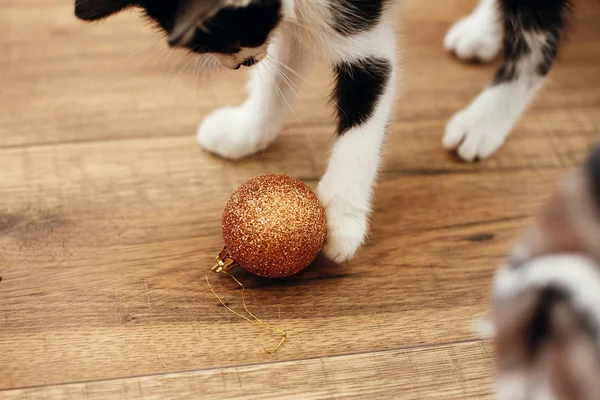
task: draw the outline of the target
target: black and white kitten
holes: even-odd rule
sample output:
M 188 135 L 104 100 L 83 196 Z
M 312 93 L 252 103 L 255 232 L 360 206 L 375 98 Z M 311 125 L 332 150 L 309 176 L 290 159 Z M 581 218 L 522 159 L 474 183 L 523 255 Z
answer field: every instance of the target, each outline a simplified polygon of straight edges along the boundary
M 287 105 L 295 97 L 294 86 L 299 86 L 312 61 L 317 59 L 326 60 L 336 72 L 334 99 L 338 115 L 337 138 L 327 170 L 319 185 L 318 194 L 327 211 L 328 233 L 324 253 L 338 263 L 353 257 L 363 241 L 367 232 L 372 190 L 380 161 L 381 148 L 395 99 L 396 53 L 392 1 L 378 0 L 357 1 L 323 0 L 76 0 L 76 15 L 82 19 L 91 20 L 105 17 L 129 6 L 139 6 L 166 31 L 171 43 L 199 53 L 212 53 L 222 65 L 233 69 L 257 63 L 267 56 L 275 62 L 258 65 L 253 69 L 249 97 L 241 106 L 218 109 L 202 123 L 198 132 L 198 141 L 202 147 L 225 158 L 238 159 L 262 150 L 275 140 L 282 127 Z
M 338 119 L 337 138 L 326 172 L 319 185 L 318 194 L 327 211 L 328 231 L 324 253 L 338 263 L 350 259 L 361 245 L 367 232 L 373 187 L 379 165 L 382 145 L 395 100 L 396 67 L 397 63 L 394 29 L 395 0 L 76 0 L 76 16 L 86 20 L 103 18 L 128 7 L 138 6 L 165 31 L 171 45 L 183 47 L 198 53 L 211 53 L 224 66 L 235 69 L 256 64 L 268 56 L 272 62 L 258 65 L 253 71 L 248 98 L 241 106 L 218 109 L 202 123 L 198 132 L 198 141 L 202 147 L 225 158 L 238 159 L 262 150 L 275 140 L 282 127 L 285 112 L 312 61 L 325 60 L 335 72 L 334 100 Z M 447 148 L 457 148 L 461 157 L 468 161 L 489 156 L 499 147 L 541 84 L 555 57 L 565 0 L 482 0 L 481 5 L 471 16 L 457 24 L 448 35 L 447 46 L 463 58 L 492 59 L 501 46 L 502 32 L 506 31 L 506 58 L 494 82 L 469 108 L 456 115 L 448 126 L 444 142 Z

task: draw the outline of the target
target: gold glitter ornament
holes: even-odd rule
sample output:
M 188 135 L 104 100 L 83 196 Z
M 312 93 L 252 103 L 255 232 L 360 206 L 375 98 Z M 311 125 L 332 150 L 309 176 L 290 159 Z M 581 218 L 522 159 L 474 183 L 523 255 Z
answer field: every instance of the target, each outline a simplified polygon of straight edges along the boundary
M 206 272 L 206 282 L 212 293 L 228 311 L 254 325 L 274 331 L 280 335 L 280 341 L 274 349 L 264 349 L 268 353 L 274 353 L 283 345 L 287 336 L 286 332 L 261 320 L 247 308 L 244 294 L 245 286 L 228 271 L 238 264 L 248 271 L 257 275 L 270 278 L 280 278 L 292 275 L 307 267 L 316 257 L 321 249 L 325 238 L 326 230 L 325 212 L 316 195 L 302 182 L 289 176 L 270 174 L 251 179 L 234 192 L 226 205 L 223 217 L 222 228 L 225 247 L 216 258 L 218 264 L 211 268 L 213 272 L 227 275 L 241 287 L 243 309 L 247 315 L 241 314 L 230 307 L 214 290 Z
M 226 270 L 237 264 L 253 274 L 268 278 L 280 278 L 292 275 L 307 267 L 316 258 L 322 247 L 326 232 L 326 222 L 324 209 L 313 191 L 301 181 L 285 175 L 269 174 L 251 179 L 238 188 L 232 195 L 225 207 L 222 225 L 225 248 L 218 258 L 219 264 L 214 268 Z

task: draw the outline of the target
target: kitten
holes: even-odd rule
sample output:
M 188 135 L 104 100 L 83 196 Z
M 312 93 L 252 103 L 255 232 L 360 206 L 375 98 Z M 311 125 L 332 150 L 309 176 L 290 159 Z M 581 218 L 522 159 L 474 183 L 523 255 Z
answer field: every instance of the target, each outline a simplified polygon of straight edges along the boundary
M 569 6 L 569 0 L 480 0 L 480 4 L 471 15 L 457 22 L 450 30 L 444 39 L 444 47 L 464 60 L 492 61 L 503 46 L 504 52 L 502 64 L 498 70 L 492 83 L 466 108 L 455 115 L 446 126 L 443 144 L 447 149 L 456 150 L 462 159 L 469 162 L 491 156 L 504 142 L 521 115 L 526 109 L 542 86 L 556 58 L 560 39 L 565 26 L 565 19 Z
M 395 0 L 75 0 L 75 10 L 78 17 L 87 21 L 103 18 L 129 7 L 139 7 L 166 32 L 171 46 L 180 46 L 197 53 L 211 53 L 223 66 L 234 69 L 254 65 L 268 56 L 271 62 L 253 70 L 249 97 L 241 106 L 218 109 L 201 124 L 196 138 L 204 149 L 229 159 L 238 159 L 263 150 L 274 141 L 282 127 L 285 112 L 312 61 L 318 59 L 325 60 L 335 72 L 334 100 L 338 119 L 337 137 L 326 172 L 319 185 L 318 194 L 327 211 L 328 231 L 324 253 L 336 263 L 351 259 L 366 237 L 374 182 L 380 162 L 381 150 L 395 100 L 397 59 L 394 32 Z M 501 47 L 503 18 L 506 32 L 506 50 L 505 60 L 492 85 L 469 107 L 449 123 L 444 141 L 446 148 L 456 148 L 463 159 L 486 158 L 498 148 L 541 84 L 555 57 L 566 0 L 484 0 L 473 15 L 457 25 L 448 35 L 447 45 L 463 58 L 479 57 L 489 61 Z
M 295 96 L 293 86 L 299 86 L 312 61 L 318 59 L 327 61 L 335 71 L 336 79 L 333 99 L 337 107 L 337 140 L 332 151 L 326 172 L 319 185 L 318 194 L 327 212 L 328 232 L 323 253 L 338 263 L 351 259 L 366 236 L 374 182 L 380 162 L 381 149 L 395 99 L 396 67 L 397 63 L 394 29 L 394 2 L 390 0 L 147 0 L 75 0 L 76 14 L 81 19 L 94 20 L 106 17 L 127 7 L 138 6 L 167 33 L 170 44 L 186 48 L 197 53 L 211 53 L 223 66 L 234 69 L 258 63 L 268 55 L 272 62 L 253 69 L 249 97 L 241 106 L 218 109 L 201 124 L 197 138 L 202 148 L 228 159 L 238 159 L 260 151 L 274 141 L 281 129 L 288 104 Z
M 600 399 L 600 147 L 596 147 L 585 164 L 568 175 L 558 187 L 540 213 L 518 241 L 506 265 L 498 269 L 493 285 L 493 301 L 496 354 L 498 373 L 498 399 Z

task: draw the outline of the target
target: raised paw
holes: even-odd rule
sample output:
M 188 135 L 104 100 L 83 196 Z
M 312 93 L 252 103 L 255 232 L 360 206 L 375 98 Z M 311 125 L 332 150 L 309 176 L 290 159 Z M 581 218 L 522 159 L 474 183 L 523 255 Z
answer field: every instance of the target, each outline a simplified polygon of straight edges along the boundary
M 470 106 L 456 114 L 447 124 L 443 142 L 444 147 L 449 150 L 456 150 L 461 159 L 467 162 L 485 159 L 489 157 L 501 147 L 519 117 L 519 111 L 505 105 L 501 95 L 495 92 L 502 89 L 490 88 L 483 92 Z
M 216 110 L 204 120 L 199 129 L 197 135 L 197 141 L 205 150 L 218 155 L 224 158 L 236 160 L 250 155 L 263 150 L 273 141 L 274 135 L 267 131 L 266 126 L 257 114 L 250 112 L 242 106 L 240 107 L 227 107 Z
M 453 53 L 462 60 L 488 62 L 492 61 L 500 51 L 502 42 L 502 31 L 496 22 L 485 13 L 486 12 L 476 12 L 456 22 L 448 32 L 444 40 L 444 46 L 448 51 Z

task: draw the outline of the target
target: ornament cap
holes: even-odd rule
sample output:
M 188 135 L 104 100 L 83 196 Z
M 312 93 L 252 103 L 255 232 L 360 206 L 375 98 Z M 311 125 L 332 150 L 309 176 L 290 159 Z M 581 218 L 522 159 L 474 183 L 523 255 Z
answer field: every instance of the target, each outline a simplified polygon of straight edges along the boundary
M 211 270 L 214 272 L 219 273 L 223 271 L 228 272 L 237 266 L 237 264 L 234 259 L 230 256 L 228 251 L 225 246 L 216 258 L 217 263 Z

